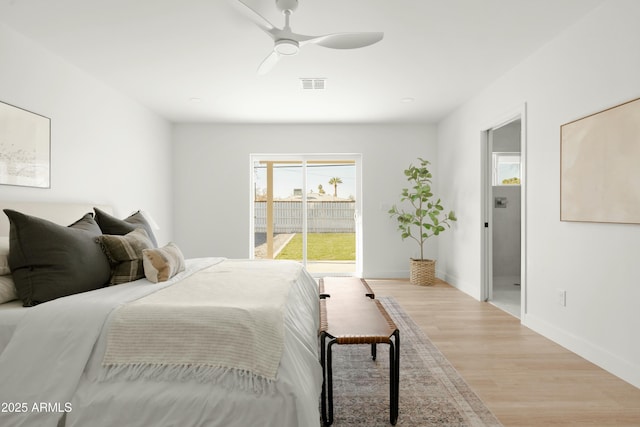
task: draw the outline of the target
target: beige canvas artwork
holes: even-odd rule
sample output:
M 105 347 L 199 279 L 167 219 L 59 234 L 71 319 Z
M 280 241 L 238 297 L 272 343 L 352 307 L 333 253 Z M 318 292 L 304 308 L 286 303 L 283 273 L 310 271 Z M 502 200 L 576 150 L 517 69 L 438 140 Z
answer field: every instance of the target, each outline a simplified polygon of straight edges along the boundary
M 631 101 L 561 126 L 561 221 L 573 221 L 627 223 L 640 223 L 640 99 Z
M 40 115 L 6 103 L 0 102 L 0 184 L 37 187 L 44 188 L 50 188 L 50 119 Z

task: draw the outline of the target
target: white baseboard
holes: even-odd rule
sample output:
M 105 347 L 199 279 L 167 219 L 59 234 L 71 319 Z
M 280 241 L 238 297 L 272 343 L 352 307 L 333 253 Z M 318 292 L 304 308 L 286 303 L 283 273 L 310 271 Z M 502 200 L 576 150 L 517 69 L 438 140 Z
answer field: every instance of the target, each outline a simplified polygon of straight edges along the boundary
M 467 283 L 461 280 L 456 276 L 436 269 L 436 276 L 440 278 L 459 290 L 469 295 L 480 302 L 481 296 L 479 292 L 480 287 L 478 283 Z
M 635 364 L 629 361 L 624 360 L 604 349 L 584 340 L 581 338 L 558 328 L 551 324 L 530 314 L 525 314 L 522 320 L 522 324 L 527 327 L 571 351 L 636 387 L 640 389 L 640 364 Z
M 365 271 L 363 276 L 366 280 L 366 278 L 377 279 L 400 279 L 409 278 L 409 270 L 392 271 L 376 270 L 372 270 L 370 271 Z

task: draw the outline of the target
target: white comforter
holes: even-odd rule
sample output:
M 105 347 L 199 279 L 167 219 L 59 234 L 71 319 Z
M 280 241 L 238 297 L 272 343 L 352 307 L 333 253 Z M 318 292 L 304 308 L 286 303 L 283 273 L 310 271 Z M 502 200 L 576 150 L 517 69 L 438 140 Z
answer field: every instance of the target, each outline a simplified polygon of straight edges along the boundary
M 220 258 L 189 260 L 187 271 L 160 285 L 153 285 L 143 280 L 59 299 L 31 308 L 15 332 L 11 341 L 0 357 L 0 425 L 5 426 L 67 426 L 243 426 L 319 426 L 318 402 L 322 380 L 321 369 L 318 362 L 316 337 L 318 316 L 317 289 L 312 278 L 305 273 L 299 277 L 288 298 L 285 316 L 285 334 L 284 351 L 278 372 L 275 392 L 267 395 L 231 390 L 209 383 L 190 381 L 168 383 L 149 380 L 99 382 L 98 378 L 105 346 L 106 326 L 114 308 L 167 286 L 207 266 L 224 261 Z

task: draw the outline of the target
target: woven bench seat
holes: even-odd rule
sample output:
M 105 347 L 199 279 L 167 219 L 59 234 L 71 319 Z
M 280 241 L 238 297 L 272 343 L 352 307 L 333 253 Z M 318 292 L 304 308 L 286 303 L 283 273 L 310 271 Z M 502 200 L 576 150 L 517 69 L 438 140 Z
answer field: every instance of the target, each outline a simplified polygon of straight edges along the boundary
M 370 298 L 375 298 L 375 294 L 366 281 L 363 279 L 355 277 L 327 277 L 319 279 L 319 288 L 320 298 L 324 298 L 333 297 L 342 299 L 345 298 L 350 298 L 356 295 L 364 295 Z
M 321 317 L 320 335 L 321 349 L 321 361 L 324 377 L 322 393 L 322 417 L 325 425 L 333 424 L 333 395 L 332 348 L 334 344 L 342 345 L 359 344 L 371 344 L 372 359 L 376 360 L 376 344 L 389 344 L 390 374 L 390 422 L 395 426 L 398 416 L 400 340 L 398 329 L 382 305 L 379 300 L 364 297 L 361 293 L 350 293 L 346 296 L 333 294 L 328 298 L 320 299 Z

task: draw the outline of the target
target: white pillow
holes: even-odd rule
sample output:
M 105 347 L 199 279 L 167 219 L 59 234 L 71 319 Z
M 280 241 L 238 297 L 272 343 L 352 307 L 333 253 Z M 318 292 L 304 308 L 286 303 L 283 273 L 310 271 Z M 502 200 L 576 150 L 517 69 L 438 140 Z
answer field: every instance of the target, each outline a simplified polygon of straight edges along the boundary
M 9 237 L 4 237 L 0 237 L 0 276 L 10 274 L 10 271 L 8 263 L 9 245 Z
M 11 275 L 2 275 L 0 278 L 0 304 L 11 301 L 15 300 L 18 298 L 15 286 Z

